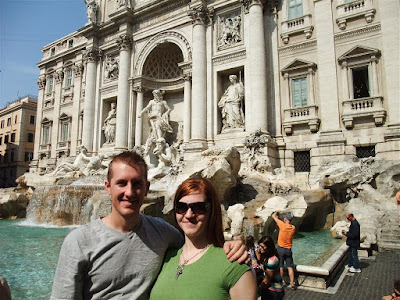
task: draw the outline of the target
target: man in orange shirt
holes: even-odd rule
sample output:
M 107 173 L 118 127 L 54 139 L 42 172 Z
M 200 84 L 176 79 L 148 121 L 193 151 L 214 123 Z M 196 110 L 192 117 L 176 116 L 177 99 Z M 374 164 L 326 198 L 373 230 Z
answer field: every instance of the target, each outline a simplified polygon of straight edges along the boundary
M 278 242 L 278 246 L 277 250 L 279 255 L 279 260 L 281 277 L 283 278 L 284 271 L 283 267 L 285 262 L 287 267 L 292 289 L 296 289 L 294 277 L 294 266 L 291 248 L 293 243 L 293 238 L 296 229 L 294 225 L 291 224 L 292 216 L 289 214 L 284 215 L 284 221 L 279 220 L 279 211 L 272 213 L 272 217 L 276 223 L 279 228 Z

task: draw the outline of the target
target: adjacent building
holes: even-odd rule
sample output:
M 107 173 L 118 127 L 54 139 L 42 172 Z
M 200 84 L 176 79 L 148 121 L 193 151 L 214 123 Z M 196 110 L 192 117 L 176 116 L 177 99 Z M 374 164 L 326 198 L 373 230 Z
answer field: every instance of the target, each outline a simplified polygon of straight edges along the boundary
M 16 186 L 15 179 L 29 170 L 29 165 L 33 158 L 36 122 L 37 99 L 32 96 L 24 96 L 13 102 L 0 110 L 0 187 Z
M 193 159 L 203 150 L 215 146 L 234 146 L 243 151 L 245 138 L 257 130 L 269 136 L 264 152 L 273 167 L 286 167 L 294 172 L 311 172 L 324 162 L 355 156 L 374 156 L 389 159 L 398 159 L 400 152 L 400 122 L 399 29 L 400 9 L 398 0 L 220 0 L 208 1 L 184 0 L 142 1 L 90 0 L 88 4 L 88 22 L 82 28 L 44 47 L 42 60 L 37 64 L 40 69 L 38 103 L 34 158 L 31 167 L 33 171 L 46 172 L 53 170 L 60 158 L 78 155 L 80 145 L 84 145 L 90 153 L 113 153 L 145 144 L 150 135 L 150 126 L 145 116 L 138 117 L 153 97 L 153 90 L 163 90 L 163 98 L 171 109 L 169 120 L 172 130 L 165 138 L 169 144 L 181 144 L 187 159 Z M 220 101 L 235 80 L 229 75 L 236 75 L 236 79 L 244 88 L 243 97 L 236 101 Z M 114 108 L 116 113 L 115 137 L 105 137 L 105 120 Z

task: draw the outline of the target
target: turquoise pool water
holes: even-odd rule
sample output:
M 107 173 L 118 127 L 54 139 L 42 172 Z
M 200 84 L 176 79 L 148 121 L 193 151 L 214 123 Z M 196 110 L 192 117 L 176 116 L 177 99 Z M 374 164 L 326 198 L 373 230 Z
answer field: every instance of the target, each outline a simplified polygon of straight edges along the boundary
M 297 265 L 303 265 L 320 266 L 342 245 L 344 241 L 340 239 L 336 239 L 332 238 L 331 231 L 324 229 L 310 232 L 300 232 L 296 233 L 293 242 L 293 247 L 292 247 L 294 263 Z
M 50 296 L 54 273 L 58 258 L 59 251 L 64 238 L 72 228 L 63 228 L 44 226 L 33 226 L 26 221 L 14 220 L 0 220 L 0 275 L 7 279 L 11 289 L 12 295 L 14 300 L 23 300 L 27 299 L 38 300 L 44 299 L 48 300 Z M 303 232 L 296 234 L 293 245 L 293 249 L 295 264 L 320 266 L 341 244 L 341 240 L 332 239 L 330 232 L 326 229 L 312 232 Z
M 72 228 L 65 228 L 29 226 L 26 222 L 19 220 L 0 220 L 0 275 L 4 277 L 9 283 L 13 299 L 18 300 L 32 299 L 33 300 L 49 299 L 51 290 L 54 273 L 58 258 L 59 252 L 63 239 Z

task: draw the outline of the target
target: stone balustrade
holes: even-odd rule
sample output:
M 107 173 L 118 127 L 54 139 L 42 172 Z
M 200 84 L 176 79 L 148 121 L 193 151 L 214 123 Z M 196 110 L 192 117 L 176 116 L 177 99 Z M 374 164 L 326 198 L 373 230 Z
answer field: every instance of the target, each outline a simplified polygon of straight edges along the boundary
M 309 106 L 294 108 L 286 109 L 284 112 L 284 117 L 283 126 L 286 134 L 291 135 L 294 128 L 291 128 L 295 125 L 300 125 L 305 124 L 309 126 L 311 132 L 317 132 L 319 129 L 319 125 L 320 121 L 318 117 L 318 107 L 315 105 L 311 105 Z
M 291 35 L 299 34 L 304 33 L 307 39 L 311 37 L 313 29 L 312 22 L 312 17 L 310 13 L 299 18 L 289 20 L 281 22 L 282 26 L 282 32 L 281 36 L 282 40 L 285 44 L 287 44 Z
M 348 20 L 361 17 L 365 17 L 366 23 L 370 23 L 373 21 L 376 10 L 374 9 L 373 0 L 359 0 L 348 3 L 341 4 L 337 6 L 337 21 L 338 27 L 342 30 L 346 29 Z
M 351 128 L 354 126 L 353 122 L 354 118 L 360 118 L 373 117 L 376 126 L 384 124 L 384 119 L 386 115 L 386 112 L 383 106 L 383 98 L 380 96 L 377 97 L 370 97 L 366 98 L 354 99 L 347 100 L 342 102 L 343 113 L 342 114 L 342 120 L 346 128 Z

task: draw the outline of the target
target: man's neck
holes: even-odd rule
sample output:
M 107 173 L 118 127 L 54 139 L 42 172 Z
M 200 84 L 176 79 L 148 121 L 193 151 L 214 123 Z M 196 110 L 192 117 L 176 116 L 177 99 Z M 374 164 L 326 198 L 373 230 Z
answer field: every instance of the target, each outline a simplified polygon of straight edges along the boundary
M 113 213 L 112 213 L 107 216 L 101 219 L 104 224 L 111 228 L 123 233 L 128 233 L 132 231 L 140 222 L 140 215 L 136 215 L 131 217 L 132 218 L 123 218 L 122 216 L 118 215 L 113 215 Z

